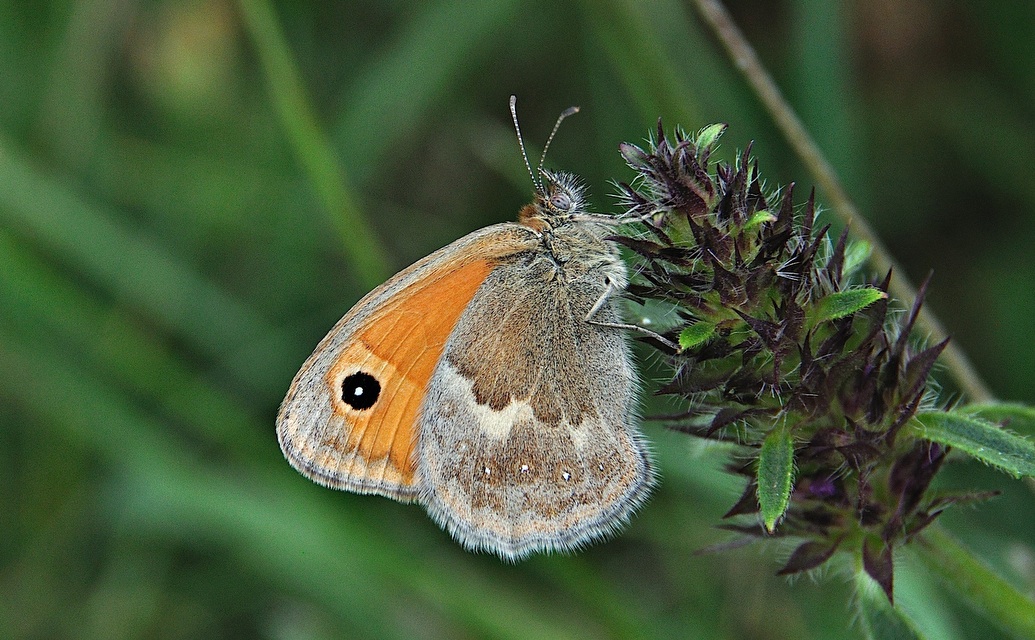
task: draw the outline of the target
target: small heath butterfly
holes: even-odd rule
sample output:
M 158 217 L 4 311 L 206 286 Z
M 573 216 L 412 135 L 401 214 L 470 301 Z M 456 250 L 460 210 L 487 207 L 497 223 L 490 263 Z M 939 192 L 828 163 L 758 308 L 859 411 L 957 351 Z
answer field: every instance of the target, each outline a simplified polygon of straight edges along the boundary
M 586 212 L 583 187 L 574 175 L 540 170 L 537 178 L 520 146 L 536 188 L 533 202 L 520 211 L 517 222 L 497 224 L 475 231 L 406 268 L 362 298 L 328 333 L 294 378 L 277 418 L 278 440 L 287 459 L 302 474 L 324 486 L 418 503 L 466 549 L 488 551 L 511 561 L 535 552 L 575 549 L 620 527 L 646 498 L 654 480 L 651 459 L 636 423 L 637 376 L 626 344 L 626 329 L 613 298 L 627 285 L 627 270 L 615 247 L 605 239 L 616 218 Z M 510 106 L 520 142 L 514 96 Z

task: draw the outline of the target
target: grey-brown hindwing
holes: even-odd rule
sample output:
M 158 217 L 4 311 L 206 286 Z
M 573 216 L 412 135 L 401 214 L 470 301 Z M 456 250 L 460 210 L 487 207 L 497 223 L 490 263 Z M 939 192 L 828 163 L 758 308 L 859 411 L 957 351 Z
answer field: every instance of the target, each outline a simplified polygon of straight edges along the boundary
M 587 323 L 586 314 L 608 290 L 609 281 L 624 287 L 625 269 L 613 249 L 595 235 L 575 225 L 550 238 L 551 244 L 510 257 L 491 272 L 456 324 L 432 377 L 421 411 L 417 467 L 420 498 L 434 518 L 467 548 L 490 550 L 506 558 L 518 558 L 532 552 L 576 547 L 619 526 L 646 496 L 654 477 L 649 457 L 635 425 L 636 378 L 622 330 Z M 594 317 L 603 322 L 620 322 L 620 315 L 609 299 Z

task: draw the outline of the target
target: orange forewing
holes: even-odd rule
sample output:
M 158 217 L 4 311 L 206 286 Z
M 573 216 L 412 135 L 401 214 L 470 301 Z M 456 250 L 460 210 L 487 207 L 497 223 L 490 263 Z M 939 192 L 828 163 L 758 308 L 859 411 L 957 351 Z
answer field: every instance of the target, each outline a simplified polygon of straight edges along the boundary
M 477 290 L 496 263 L 488 260 L 473 260 L 436 278 L 420 281 L 395 296 L 368 319 L 357 332 L 355 341 L 338 356 L 327 373 L 325 380 L 330 390 L 334 412 L 344 419 L 348 433 L 335 435 L 335 442 L 325 442 L 344 453 L 353 452 L 364 464 L 353 466 L 349 473 L 373 479 L 375 474 L 394 484 L 410 487 L 414 482 L 415 463 L 412 452 L 416 439 L 416 422 L 427 384 L 439 360 L 450 333 Z M 341 400 L 341 382 L 356 371 L 364 371 L 377 379 L 381 386 L 380 396 L 372 407 L 362 410 L 354 409 Z

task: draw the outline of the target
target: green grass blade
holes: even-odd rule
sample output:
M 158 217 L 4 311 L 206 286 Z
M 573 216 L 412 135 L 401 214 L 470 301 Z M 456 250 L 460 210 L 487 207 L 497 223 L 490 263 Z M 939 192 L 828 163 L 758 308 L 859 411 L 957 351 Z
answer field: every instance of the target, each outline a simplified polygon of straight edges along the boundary
M 334 127 L 333 138 L 341 149 L 343 159 L 358 184 L 364 184 L 385 161 L 394 161 L 390 154 L 402 143 L 419 131 L 419 126 L 435 103 L 444 100 L 454 86 L 464 86 L 464 78 L 476 72 L 482 61 L 493 59 L 495 44 L 501 30 L 509 29 L 520 4 L 517 0 L 496 0 L 492 2 L 474 3 L 457 0 L 437 0 L 412 5 L 412 15 L 399 28 L 396 35 L 385 43 L 373 63 L 359 70 L 357 78 L 343 90 L 341 117 Z M 514 88 L 504 80 L 499 86 L 499 119 L 507 118 L 507 99 Z
M 414 562 L 421 555 L 404 536 L 391 545 L 343 500 L 314 499 L 312 491 L 323 491 L 300 478 L 281 461 L 279 453 L 252 466 L 238 465 L 229 474 L 222 463 L 208 463 L 186 450 L 163 425 L 137 409 L 130 399 L 77 365 L 73 358 L 43 346 L 29 349 L 0 323 L 0 378 L 11 381 L 0 390 L 0 396 L 12 399 L 53 425 L 59 435 L 95 452 L 125 476 L 124 486 L 114 503 L 125 524 L 191 545 L 217 546 L 233 556 L 237 564 L 249 567 L 283 588 L 305 594 L 372 637 L 406 637 L 407 626 L 394 627 L 384 613 L 384 604 L 415 596 L 477 637 L 513 638 L 538 637 L 563 638 L 594 637 L 566 623 L 571 611 L 550 611 L 534 598 L 492 578 L 492 572 L 479 569 L 478 558 L 451 548 L 459 562 Z M 77 402 L 55 401 L 55 389 L 75 389 Z
M 918 552 L 928 569 L 940 578 L 948 589 L 956 594 L 973 609 L 997 626 L 1020 640 L 1035 638 L 1035 600 L 1021 592 L 1010 584 L 940 527 L 934 525 L 925 530 Z
M 128 389 L 155 404 L 167 416 L 185 422 L 197 435 L 239 454 L 254 443 L 254 434 L 263 429 L 251 412 L 169 351 L 156 336 L 148 333 L 119 309 L 108 308 L 84 289 L 69 282 L 20 245 L 6 232 L 0 231 L 0 296 L 0 309 L 5 309 L 6 322 L 27 339 L 40 344 L 54 344 L 81 351 L 88 365 L 114 377 Z
M 628 95 L 637 102 L 640 112 L 654 119 L 664 114 L 669 121 L 684 126 L 692 126 L 703 119 L 697 109 L 697 101 L 683 79 L 666 58 L 663 50 L 655 45 L 653 35 L 635 6 L 624 0 L 593 1 L 585 0 L 580 4 L 598 43 L 615 68 L 626 87 Z
M 344 170 L 317 119 L 271 4 L 266 0 L 240 0 L 239 4 L 265 73 L 270 92 L 291 145 L 340 235 L 343 246 L 357 272 L 357 280 L 369 287 L 376 286 L 389 275 L 387 252 L 357 204 L 357 200 L 349 189 Z
M 194 348 L 226 367 L 234 368 L 235 375 L 245 385 L 265 392 L 280 386 L 281 382 L 272 378 L 280 366 L 289 367 L 287 362 L 270 365 L 272 356 L 294 353 L 287 339 L 277 333 L 267 322 L 167 249 L 157 240 L 124 223 L 116 213 L 88 202 L 67 186 L 36 171 L 27 160 L 18 155 L 0 139 L 0 222 L 20 235 L 31 238 L 49 252 L 61 256 L 64 263 L 129 307 L 142 309 L 150 321 L 183 339 Z M 237 363 L 249 345 L 263 344 L 267 369 Z

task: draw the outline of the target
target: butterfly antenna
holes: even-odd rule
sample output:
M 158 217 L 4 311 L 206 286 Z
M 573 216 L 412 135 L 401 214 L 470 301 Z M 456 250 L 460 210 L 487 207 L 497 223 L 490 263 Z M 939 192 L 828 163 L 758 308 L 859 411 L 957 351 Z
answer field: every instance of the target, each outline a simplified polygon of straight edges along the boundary
M 516 111 L 516 95 L 510 96 L 510 109 L 522 156 L 527 169 L 534 185 L 540 193 L 544 190 L 543 184 L 531 167 L 526 151 L 521 132 Z
M 576 114 L 580 110 L 578 106 L 572 106 L 563 111 L 559 116 L 547 141 L 544 147 L 540 161 L 537 168 L 537 173 L 542 174 L 546 155 L 549 148 L 563 120 L 572 115 Z

